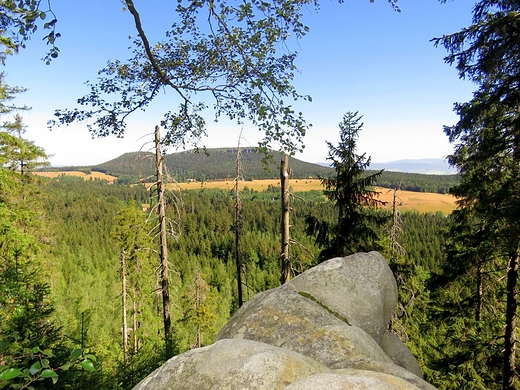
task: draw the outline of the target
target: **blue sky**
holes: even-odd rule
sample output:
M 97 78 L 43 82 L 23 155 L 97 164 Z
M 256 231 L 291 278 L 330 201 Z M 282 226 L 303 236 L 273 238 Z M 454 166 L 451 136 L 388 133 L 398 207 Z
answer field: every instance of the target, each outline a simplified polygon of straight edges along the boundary
M 311 7 L 304 18 L 311 31 L 297 45 L 299 73 L 294 81 L 298 91 L 312 96 L 313 102 L 298 105 L 312 126 L 304 140 L 305 152 L 295 157 L 312 162 L 323 162 L 327 154 L 326 140 L 336 144 L 338 137 L 338 124 L 346 111 L 358 111 L 363 117 L 364 126 L 358 141 L 358 152 L 367 154 L 375 162 L 423 158 L 443 158 L 453 150 L 442 130 L 442 126 L 456 123 L 457 118 L 453 112 L 453 103 L 470 99 L 475 86 L 458 78 L 457 70 L 444 63 L 445 50 L 441 47 L 435 48 L 429 39 L 457 31 L 471 22 L 472 1 L 458 0 L 442 4 L 435 0 L 398 0 L 402 11 L 398 14 L 383 0 L 347 0 L 342 4 L 325 0 L 317 13 Z M 37 32 L 26 50 L 8 60 L 4 69 L 9 84 L 27 87 L 29 91 L 19 97 L 19 102 L 32 106 L 32 112 L 22 114 L 28 127 L 26 136 L 52 155 L 52 165 L 90 165 L 110 160 L 126 152 L 149 149 L 150 134 L 166 106 L 178 104 L 174 94 L 165 95 L 148 112 L 129 117 L 128 132 L 123 140 L 112 137 L 92 140 L 85 125 L 76 125 L 49 131 L 45 123 L 52 118 L 55 109 L 73 108 L 76 100 L 87 92 L 84 81 L 95 80 L 97 73 L 109 59 L 125 59 L 130 57 L 128 35 L 136 36 L 131 15 L 123 10 L 119 0 L 94 0 L 88 1 L 54 0 L 52 4 L 58 20 L 60 56 L 48 67 L 41 60 L 46 49 Z M 136 8 L 141 12 L 143 23 L 151 41 L 162 39 L 174 16 L 172 0 L 135 0 Z M 241 128 L 230 122 L 214 123 L 211 117 L 207 119 L 209 137 L 203 141 L 207 147 L 236 146 Z M 258 131 L 246 125 L 243 130 L 243 145 L 255 145 L 262 136 Z

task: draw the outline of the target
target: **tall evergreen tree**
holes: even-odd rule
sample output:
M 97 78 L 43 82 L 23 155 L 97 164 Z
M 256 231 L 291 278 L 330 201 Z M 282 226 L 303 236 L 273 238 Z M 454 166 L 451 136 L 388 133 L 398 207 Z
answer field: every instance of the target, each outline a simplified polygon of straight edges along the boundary
M 79 349 L 70 356 L 59 328 L 51 318 L 53 306 L 49 298 L 50 286 L 45 282 L 41 250 L 44 243 L 48 238 L 44 223 L 44 216 L 42 210 L 42 196 L 35 185 L 29 171 L 46 161 L 46 156 L 44 150 L 22 137 L 23 129 L 21 118 L 16 115 L 13 122 L 5 121 L 0 129 L 0 344 L 0 389 L 8 386 L 14 388 L 44 388 L 57 382 L 59 375 L 55 372 L 61 368 L 60 375 L 68 378 L 57 383 L 56 388 L 70 386 L 74 383 L 79 384 L 73 370 L 62 375 L 66 368 L 81 359 L 80 367 L 90 370 L 94 369 L 91 359 L 96 359 L 91 355 L 84 356 L 84 351 Z M 5 84 L 2 73 L 0 76 L 0 115 L 11 114 L 19 108 L 10 104 L 16 93 L 24 91 L 22 89 L 12 88 Z
M 476 3 L 473 13 L 473 24 L 459 32 L 437 39 L 435 43 L 444 45 L 450 54 L 446 59 L 449 64 L 456 64 L 460 77 L 469 79 L 477 83 L 478 88 L 469 102 L 455 104 L 455 110 L 460 118 L 456 125 L 444 129 L 450 141 L 456 143 L 455 152 L 448 160 L 458 168 L 461 181 L 451 192 L 459 198 L 458 206 L 461 213 L 471 214 L 474 226 L 468 230 L 474 243 L 485 247 L 480 261 L 486 261 L 491 258 L 503 269 L 506 282 L 505 290 L 495 289 L 496 298 L 505 298 L 503 344 L 502 389 L 514 389 L 517 381 L 516 366 L 518 275 L 520 244 L 520 137 L 520 48 L 518 41 L 520 1 L 481 0 Z M 468 235 L 453 237 L 468 241 Z M 463 269 L 462 274 L 470 271 Z
M 378 227 L 386 223 L 389 217 L 385 215 L 376 213 L 375 209 L 385 203 L 377 199 L 378 193 L 373 188 L 377 178 L 383 172 L 380 171 L 366 176 L 365 171 L 369 165 L 371 160 L 366 154 L 358 155 L 356 142 L 363 125 L 358 112 L 346 112 L 340 125 L 340 141 L 337 147 L 327 141 L 329 149 L 328 159 L 335 171 L 335 178 L 322 178 L 322 182 L 325 187 L 324 192 L 328 199 L 334 203 L 337 211 L 337 217 L 334 222 L 322 221 L 311 215 L 307 219 L 307 231 L 309 235 L 315 235 L 317 243 L 323 248 L 320 254 L 321 261 L 338 256 L 346 256 L 355 252 L 375 250 L 380 249 Z

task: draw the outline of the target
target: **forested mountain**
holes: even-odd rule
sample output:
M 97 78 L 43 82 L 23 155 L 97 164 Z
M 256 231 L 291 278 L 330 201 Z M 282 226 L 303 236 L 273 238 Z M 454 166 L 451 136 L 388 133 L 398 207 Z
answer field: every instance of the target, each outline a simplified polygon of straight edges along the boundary
M 164 162 L 170 175 L 180 182 L 184 182 L 190 179 L 195 179 L 199 181 L 209 181 L 236 177 L 236 168 L 237 148 L 220 148 L 197 152 L 190 150 L 166 155 Z M 118 177 L 120 183 L 125 184 L 136 183 L 143 180 L 153 180 L 155 169 L 151 152 L 134 152 L 125 154 L 117 158 L 95 166 L 50 168 L 53 170 L 64 171 L 68 170 L 97 171 L 109 174 Z M 397 188 L 405 190 L 423 192 L 447 193 L 449 189 L 458 183 L 457 175 L 432 175 L 413 173 L 384 171 L 377 179 L 376 185 L 388 188 Z M 267 166 L 263 159 L 266 157 L 254 148 L 244 148 L 241 152 L 242 171 L 245 180 L 279 178 L 279 164 L 281 157 L 279 152 L 272 152 L 272 159 L 267 161 Z M 306 162 L 294 158 L 290 158 L 291 177 L 296 178 L 325 178 L 330 176 L 333 172 L 332 168 Z M 366 170 L 367 175 L 375 174 L 376 170 Z
M 189 150 L 166 155 L 164 162 L 169 174 L 179 181 L 185 181 L 189 179 L 196 179 L 200 181 L 232 178 L 236 176 L 236 168 L 237 148 L 217 148 L 197 151 Z M 153 176 L 155 170 L 151 152 L 134 152 L 125 154 L 117 158 L 101 164 L 89 167 L 80 168 L 103 172 L 118 177 L 125 175 L 141 178 L 147 178 Z M 281 159 L 281 152 L 271 151 L 269 157 L 259 152 L 254 148 L 242 148 L 241 153 L 241 160 L 243 175 L 245 180 L 279 177 L 279 166 Z M 291 165 L 295 178 L 303 178 L 325 176 L 331 173 L 330 168 L 302 161 L 291 157 Z M 77 169 L 77 167 L 68 167 L 64 169 Z

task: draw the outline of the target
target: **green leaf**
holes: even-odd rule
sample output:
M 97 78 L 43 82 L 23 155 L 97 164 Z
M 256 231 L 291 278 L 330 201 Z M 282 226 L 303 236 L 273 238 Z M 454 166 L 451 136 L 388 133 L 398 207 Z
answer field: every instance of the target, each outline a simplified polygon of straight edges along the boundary
M 53 357 L 53 354 L 51 349 L 46 349 L 42 351 L 42 354 L 48 357 Z
M 72 364 L 69 362 L 66 363 L 59 367 L 62 370 L 66 371 L 70 368 Z
M 32 364 L 29 370 L 30 375 L 33 375 L 40 371 L 42 367 L 40 362 L 38 361 L 36 361 L 36 362 Z
M 85 357 L 86 358 L 92 361 L 93 362 L 97 362 L 97 359 L 95 355 L 91 354 L 86 354 Z
M 0 374 L 0 381 L 7 381 L 18 377 L 23 375 L 22 371 L 20 369 L 14 368 L 9 368 L 1 373 Z
M 56 383 L 59 377 L 58 376 L 53 370 L 49 369 L 45 369 L 41 374 L 41 378 L 51 378 L 54 385 Z
M 38 347 L 33 347 L 32 350 L 33 353 L 36 354 L 41 352 L 40 348 Z
M 82 355 L 83 353 L 83 349 L 74 349 L 71 353 L 70 357 L 70 361 L 74 361 L 79 359 Z
M 47 359 L 42 359 L 41 363 L 44 368 L 48 368 L 50 367 L 49 363 L 50 364 L 49 360 Z
M 84 359 L 80 364 L 80 365 L 84 370 L 89 371 L 95 371 L 95 368 L 92 361 L 88 359 Z

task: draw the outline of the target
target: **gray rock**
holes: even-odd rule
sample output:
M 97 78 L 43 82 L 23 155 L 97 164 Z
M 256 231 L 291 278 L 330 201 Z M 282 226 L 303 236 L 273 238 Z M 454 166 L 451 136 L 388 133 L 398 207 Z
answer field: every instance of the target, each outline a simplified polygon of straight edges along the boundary
M 397 302 L 397 285 L 392 272 L 383 256 L 377 252 L 359 253 L 346 257 L 328 260 L 308 270 L 289 282 L 296 290 L 304 292 L 315 298 L 318 302 L 344 318 L 352 325 L 362 329 L 380 343 L 394 312 Z
M 348 375 L 352 369 L 374 372 L 385 374 L 404 380 L 423 390 L 435 390 L 435 387 L 430 384 L 420 377 L 393 363 L 371 360 L 367 360 L 351 361 L 345 369 L 337 369 L 336 372 Z M 335 368 L 340 368 L 337 364 Z
M 341 368 L 349 366 L 349 362 L 364 359 L 374 360 L 391 363 L 392 361 L 369 335 L 359 328 L 345 324 L 333 325 L 318 328 L 312 332 L 297 334 L 281 346 L 309 357 L 310 357 L 331 368 Z
M 325 326 L 346 324 L 341 320 L 337 318 L 324 308 L 310 299 L 301 295 L 288 283 L 279 287 L 257 295 L 251 299 L 237 311 L 217 335 L 217 340 L 233 338 L 254 340 L 277 346 L 281 346 L 296 335 L 311 333 Z
M 422 371 L 420 366 L 417 360 L 413 355 L 405 344 L 395 335 L 386 331 L 382 340 L 380 346 L 389 358 L 396 364 L 404 368 L 414 374 L 422 378 Z
M 258 294 L 241 307 L 218 334 L 216 343 L 211 346 L 190 351 L 171 359 L 136 386 L 135 390 L 189 389 L 286 389 L 290 390 L 323 389 L 378 389 L 431 390 L 435 388 L 422 379 L 418 363 L 406 346 L 395 336 L 385 331 L 396 305 L 397 291 L 395 280 L 385 260 L 379 253 L 369 252 L 327 261 L 307 271 L 283 286 Z
M 316 374 L 291 384 L 284 389 L 287 390 L 316 390 L 320 389 L 335 390 L 418 390 L 419 388 L 404 380 L 388 375 L 374 372 L 358 370 L 350 370 L 349 372 L 341 373 L 330 373 Z
M 223 390 L 262 390 L 283 389 L 289 384 L 313 374 L 330 371 L 326 367 L 311 359 L 291 351 L 266 344 L 247 340 L 221 340 L 210 346 L 192 350 L 168 360 L 165 364 L 135 386 L 133 390 L 160 390 L 164 389 L 187 390 L 204 390 L 208 389 Z

